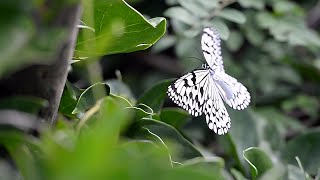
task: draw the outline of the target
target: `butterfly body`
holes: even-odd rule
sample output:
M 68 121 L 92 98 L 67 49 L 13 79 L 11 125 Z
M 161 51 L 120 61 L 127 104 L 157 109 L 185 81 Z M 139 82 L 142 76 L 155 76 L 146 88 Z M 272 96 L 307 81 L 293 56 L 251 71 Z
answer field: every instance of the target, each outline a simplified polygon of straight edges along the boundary
M 230 117 L 224 105 L 223 100 L 231 107 L 238 110 L 242 110 L 248 106 L 250 102 L 250 94 L 245 87 L 234 78 L 225 73 L 221 54 L 220 41 L 221 41 L 218 32 L 212 28 L 204 28 L 201 43 L 204 56 L 208 65 L 204 65 L 202 69 L 195 70 L 184 75 L 171 84 L 168 88 L 168 96 L 178 105 L 187 111 L 192 115 L 196 116 L 205 115 L 207 124 L 209 128 L 219 135 L 227 133 L 231 126 L 231 122 Z

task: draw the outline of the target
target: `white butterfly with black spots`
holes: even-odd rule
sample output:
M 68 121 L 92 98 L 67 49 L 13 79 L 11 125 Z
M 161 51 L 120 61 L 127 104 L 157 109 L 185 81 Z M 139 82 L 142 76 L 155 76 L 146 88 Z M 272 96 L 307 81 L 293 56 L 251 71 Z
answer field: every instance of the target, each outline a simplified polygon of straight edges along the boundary
M 207 63 L 204 69 L 195 70 L 182 76 L 171 84 L 168 88 L 168 96 L 178 105 L 187 111 L 192 115 L 196 116 L 205 115 L 208 127 L 216 133 L 220 135 L 227 133 L 231 126 L 231 122 L 230 117 L 223 102 L 223 100 L 231 107 L 237 110 L 245 109 L 250 104 L 250 94 L 244 85 L 240 83 L 234 78 L 225 73 L 221 53 L 221 49 L 220 45 L 221 41 L 218 32 L 212 28 L 204 28 L 201 43 L 202 50 Z

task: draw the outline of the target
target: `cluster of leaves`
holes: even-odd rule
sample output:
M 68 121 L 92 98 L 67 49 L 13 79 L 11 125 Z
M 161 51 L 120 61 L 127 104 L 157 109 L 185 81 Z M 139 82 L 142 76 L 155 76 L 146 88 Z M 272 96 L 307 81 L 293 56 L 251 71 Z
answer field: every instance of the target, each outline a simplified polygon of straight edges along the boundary
M 0 41 L 1 39 L 0 52 L 1 63 L 0 70 L 0 77 L 6 76 L 11 73 L 31 64 L 37 63 L 38 64 L 46 64 L 51 63 L 50 61 L 51 57 L 55 56 L 56 50 L 61 44 L 63 38 L 67 38 L 63 34 L 63 30 L 57 27 L 53 27 L 49 25 L 53 20 L 57 12 L 51 9 L 47 11 L 47 16 L 43 18 L 41 24 L 37 27 L 33 21 L 31 16 L 33 12 L 38 12 L 39 7 L 43 6 L 44 2 L 42 1 L 26 1 L 17 0 L 13 1 L 0 1 L 0 21 L 2 25 L 0 31 Z M 69 0 L 65 2 L 54 2 L 55 7 L 60 7 L 75 0 Z
M 315 50 L 319 45 L 318 36 L 315 32 L 303 25 L 303 10 L 299 5 L 289 1 L 265 1 L 239 0 L 237 4 L 232 0 L 207 2 L 203 0 L 167 0 L 167 4 L 171 6 L 164 14 L 170 18 L 173 34 L 166 34 L 152 50 L 157 52 L 174 46 L 176 56 L 183 60 L 198 53 L 194 46 L 199 43 L 198 36 L 204 26 L 215 26 L 225 41 L 227 51 L 223 52 L 226 70 L 242 81 L 249 88 L 256 106 L 240 112 L 228 108 L 232 121 L 232 128 L 226 136 L 213 138 L 213 132 L 208 132 L 204 119 L 198 119 L 201 125 L 197 126 L 188 114 L 179 108 L 163 107 L 166 97 L 166 89 L 172 80 L 161 81 L 145 92 L 137 99 L 133 98 L 131 91 L 121 80 L 110 80 L 103 83 L 96 83 L 85 89 L 79 89 L 69 82 L 66 83 L 59 109 L 60 116 L 55 128 L 49 129 L 45 125 L 35 128 L 41 134 L 39 138 L 24 132 L 35 129 L 33 122 L 29 116 L 24 124 L 14 124 L 0 119 L 0 143 L 9 154 L 14 163 L 14 167 L 7 160 L 0 160 L 0 177 L 4 179 L 89 179 L 221 179 L 311 179 L 311 175 L 319 179 L 320 155 L 320 130 L 316 128 L 308 129 L 300 122 L 286 115 L 298 107 L 313 120 L 318 119 L 319 103 L 307 93 L 302 93 L 304 83 L 310 81 L 308 74 L 316 71 L 313 65 L 318 57 Z M 86 0 L 84 4 L 83 20 L 75 51 L 75 58 L 80 60 L 89 57 L 96 57 L 101 55 L 132 52 L 150 47 L 164 34 L 166 23 L 164 18 L 147 19 L 122 0 Z M 0 101 L 0 109 L 14 109 L 30 113 L 34 113 L 46 104 L 43 100 L 20 97 Z M 296 48 L 308 51 L 307 62 L 302 63 L 296 60 L 301 56 Z M 305 132 L 287 141 L 287 134 L 292 131 L 296 133 Z M 182 61 L 188 69 L 196 66 Z M 313 76 L 313 80 L 320 81 L 320 76 Z M 102 89 L 106 89 L 103 94 L 96 93 Z M 231 60 L 239 59 L 240 64 Z

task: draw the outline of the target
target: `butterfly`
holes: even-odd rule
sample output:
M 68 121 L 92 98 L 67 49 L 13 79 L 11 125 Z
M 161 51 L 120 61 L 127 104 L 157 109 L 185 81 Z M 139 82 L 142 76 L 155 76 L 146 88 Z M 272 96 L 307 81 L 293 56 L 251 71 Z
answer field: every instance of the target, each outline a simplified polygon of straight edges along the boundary
M 167 94 L 173 102 L 187 111 L 192 115 L 196 117 L 204 114 L 205 116 L 208 127 L 216 133 L 220 135 L 227 133 L 231 126 L 231 120 L 229 115 L 223 102 L 224 100 L 231 108 L 238 110 L 243 110 L 249 105 L 251 97 L 246 87 L 231 76 L 225 73 L 221 52 L 221 41 L 217 30 L 211 27 L 207 27 L 203 29 L 203 33 L 201 39 L 201 45 L 203 53 L 207 63 L 205 64 L 203 69 L 197 69 L 182 76 L 172 83 L 168 88 Z

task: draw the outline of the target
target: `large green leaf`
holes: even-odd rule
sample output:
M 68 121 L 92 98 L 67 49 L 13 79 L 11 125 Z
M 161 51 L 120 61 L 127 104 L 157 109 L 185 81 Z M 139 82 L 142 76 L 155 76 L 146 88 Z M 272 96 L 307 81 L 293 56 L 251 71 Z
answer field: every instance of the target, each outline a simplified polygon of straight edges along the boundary
M 254 112 L 249 109 L 241 111 L 231 110 L 233 109 L 228 108 L 231 119 L 231 128 L 229 133 L 225 136 L 220 136 L 220 142 L 222 142 L 226 147 L 228 151 L 233 158 L 236 162 L 239 169 L 244 173 L 245 169 L 244 170 L 245 162 L 245 161 L 243 157 L 243 151 L 248 148 L 251 147 L 257 146 L 259 141 L 258 136 L 256 120 L 254 118 Z M 250 132 L 249 134 L 247 133 Z
M 158 83 L 149 89 L 145 92 L 143 94 L 138 100 L 137 103 L 138 104 L 142 103 L 147 105 L 150 107 L 156 112 L 160 111 L 160 110 L 165 99 L 167 95 L 167 89 L 170 84 L 171 84 L 172 80 L 165 80 L 163 81 Z
M 226 8 L 224 9 L 220 12 L 219 12 L 218 16 L 219 16 L 230 21 L 237 23 L 242 24 L 246 22 L 246 18 L 244 14 L 242 12 L 235 9 L 230 8 Z
M 176 154 L 172 157 L 174 161 L 176 161 L 188 159 L 198 157 L 202 157 L 202 154 L 186 139 L 174 128 L 171 126 L 162 122 L 148 118 L 143 118 L 142 120 L 138 121 L 138 122 L 140 129 L 137 133 L 136 136 L 147 138 L 154 141 L 159 141 L 159 138 L 161 138 L 161 141 L 165 143 L 167 146 L 171 143 L 173 143 L 177 149 L 179 153 Z
M 318 169 L 320 166 L 320 129 L 316 129 L 296 137 L 289 141 L 286 147 L 283 149 L 282 154 L 283 157 L 288 163 L 293 164 L 297 164 L 296 159 L 296 155 L 301 161 L 302 165 L 306 171 L 307 172 L 314 175 L 317 173 Z
M 205 17 L 209 15 L 209 10 L 208 12 L 205 8 L 205 5 L 200 2 L 201 1 L 187 0 L 178 0 L 179 4 L 183 7 L 185 8 L 191 12 L 195 15 L 199 17 Z M 177 16 L 182 16 L 179 14 L 177 14 Z M 210 4 L 212 3 L 208 3 L 206 4 Z
M 78 115 L 82 116 L 85 111 L 91 107 L 100 99 L 104 97 L 104 93 L 100 95 L 100 92 L 98 95 L 97 91 L 104 90 L 102 91 L 106 90 L 106 95 L 110 95 L 110 88 L 104 83 L 96 83 L 84 90 L 83 89 L 79 89 L 67 81 L 66 86 L 63 93 L 59 107 L 59 112 L 66 116 L 71 118 L 75 118 L 77 114 Z
M 217 17 L 218 18 L 214 18 L 214 19 L 204 23 L 206 24 L 204 25 L 208 26 L 212 26 L 219 32 L 221 39 L 226 40 L 229 38 L 230 32 L 229 28 L 228 27 L 225 22 L 221 19 Z
M 196 158 L 190 159 L 182 163 L 185 167 L 189 167 L 201 169 L 205 170 L 215 175 L 213 179 L 224 179 L 223 177 L 223 173 L 224 161 L 222 158 L 214 157 L 211 158 Z
M 99 99 L 104 98 L 102 97 L 95 97 L 95 90 L 105 89 L 107 93 L 108 96 L 110 92 L 110 88 L 104 83 L 95 83 L 82 92 L 78 99 L 77 98 L 77 103 L 73 111 L 72 110 L 72 114 L 81 114 L 85 112 L 85 110 L 86 110 L 93 106 Z
M 197 17 L 196 17 L 189 11 L 181 7 L 172 7 L 168 9 L 167 9 L 164 14 L 169 17 L 180 21 L 184 23 L 189 25 L 193 25 L 195 22 L 199 22 L 198 21 Z
M 183 125 L 185 125 L 187 121 L 191 120 L 191 116 L 184 110 L 180 108 L 175 108 L 171 107 L 173 108 L 163 108 L 160 113 L 160 119 L 161 121 L 166 123 L 178 129 L 181 129 Z
M 104 82 L 110 87 L 110 93 L 114 95 L 120 96 L 130 101 L 130 102 L 134 102 L 135 100 L 135 98 L 132 92 L 128 86 L 128 85 L 123 82 L 123 81 L 116 79 L 111 79 Z
M 243 153 L 243 155 L 247 162 L 249 163 L 251 171 L 252 178 L 255 179 L 259 176 L 264 175 L 262 174 L 273 167 L 273 164 L 270 158 L 262 149 L 254 147 L 253 147 L 246 149 Z
M 131 52 L 146 49 L 152 45 L 165 33 L 166 21 L 164 18 L 156 18 L 148 20 L 143 17 L 139 12 L 134 9 L 123 0 L 88 0 L 84 2 L 84 13 L 83 20 L 86 25 L 94 28 L 94 32 L 89 29 L 84 29 L 80 32 L 76 47 L 76 56 L 82 57 L 85 56 L 99 56 L 109 54 Z M 89 16 L 93 13 L 93 16 Z
M 279 163 L 277 164 L 276 164 L 270 169 L 266 171 L 265 171 L 263 175 L 259 177 L 259 180 L 267 180 L 271 179 L 276 180 L 281 180 L 286 179 L 287 175 L 286 169 L 283 164 Z M 293 179 L 289 177 L 287 177 L 291 180 L 295 180 L 295 179 Z M 297 178 L 296 180 L 299 180 Z
M 249 180 L 245 177 L 244 176 L 242 173 L 235 169 L 231 169 L 231 172 L 233 176 L 234 176 L 236 180 Z
M 239 0 L 238 3 L 239 1 L 240 5 L 247 8 L 252 7 L 260 10 L 264 8 L 265 4 L 265 2 L 264 1 L 248 0 Z

